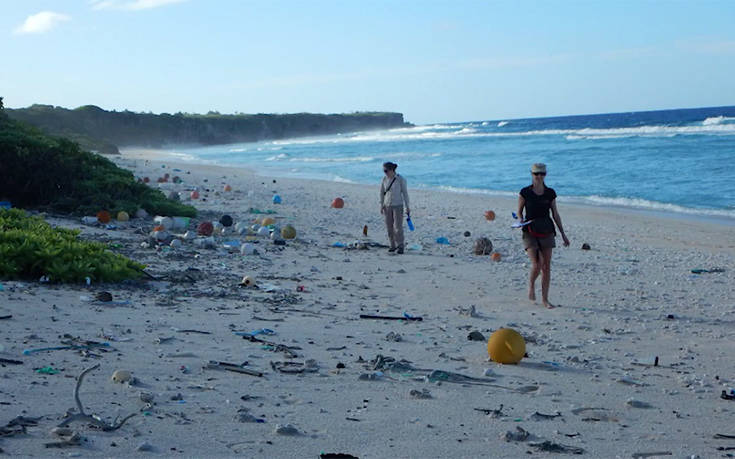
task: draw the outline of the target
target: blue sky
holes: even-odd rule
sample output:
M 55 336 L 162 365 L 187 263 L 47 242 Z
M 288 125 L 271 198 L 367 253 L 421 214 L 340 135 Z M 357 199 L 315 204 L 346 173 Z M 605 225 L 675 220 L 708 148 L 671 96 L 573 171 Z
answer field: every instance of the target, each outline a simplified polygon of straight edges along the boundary
M 0 94 L 9 108 L 41 103 L 71 107 L 94 103 L 106 109 L 161 112 L 283 113 L 304 112 L 401 111 L 411 123 L 427 123 L 726 105 L 735 105 L 735 1 L 612 1 L 438 1 L 174 0 L 0 0 Z

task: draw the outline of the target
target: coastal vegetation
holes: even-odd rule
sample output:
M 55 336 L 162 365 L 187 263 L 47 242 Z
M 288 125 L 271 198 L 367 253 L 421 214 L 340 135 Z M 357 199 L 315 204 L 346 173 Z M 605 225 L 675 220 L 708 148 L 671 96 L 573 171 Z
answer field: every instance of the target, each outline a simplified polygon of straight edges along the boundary
M 221 114 L 215 111 L 204 114 L 177 113 L 173 114 L 136 113 L 129 111 L 108 111 L 93 105 L 87 105 L 72 109 L 48 105 L 37 104 L 26 108 L 5 110 L 10 117 L 36 126 L 48 134 L 66 137 L 77 142 L 85 149 L 107 154 L 118 153 L 119 146 L 140 146 L 158 148 L 168 145 L 209 145 L 259 141 L 401 127 L 407 126 L 401 113 L 385 112 L 357 112 L 345 114 L 317 114 L 307 113 L 285 114 Z
M 123 210 L 133 215 L 140 207 L 153 214 L 187 216 L 192 217 L 196 215 L 196 208 L 167 199 L 162 192 L 137 181 L 131 172 L 121 168 L 106 158 L 83 150 L 77 143 L 65 138 L 46 135 L 38 129 L 8 117 L 0 107 L 0 201 L 10 201 L 14 207 L 56 211 L 80 215 L 97 213 L 103 209 L 113 214 Z
M 141 276 L 144 265 L 132 261 L 123 256 L 109 251 L 104 244 L 77 240 L 79 231 L 61 228 L 53 228 L 40 217 L 27 215 L 22 209 L 1 209 L 0 214 L 0 279 L 43 279 L 49 282 L 83 282 L 87 279 L 97 282 L 113 282 L 137 278 Z

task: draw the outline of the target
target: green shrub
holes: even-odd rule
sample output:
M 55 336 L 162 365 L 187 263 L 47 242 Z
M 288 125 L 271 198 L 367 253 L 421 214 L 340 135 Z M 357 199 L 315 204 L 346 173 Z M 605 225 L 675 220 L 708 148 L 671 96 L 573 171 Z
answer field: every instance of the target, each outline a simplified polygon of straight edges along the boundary
M 78 231 L 60 228 L 53 228 L 41 218 L 29 216 L 23 211 L 18 209 L 0 210 L 0 278 L 11 279 L 38 279 L 46 275 L 51 282 L 83 282 L 87 276 L 93 281 L 113 282 L 140 277 L 145 266 L 109 251 L 102 243 L 81 241 L 77 239 Z
M 121 168 L 102 156 L 81 150 L 79 145 L 67 139 L 51 137 L 28 125 L 8 118 L 0 111 L 0 200 L 11 200 L 14 207 L 47 209 L 78 214 L 95 214 L 102 209 L 114 214 L 122 210 L 132 214 L 140 207 L 152 214 L 174 215 L 196 217 L 196 208 L 170 200 L 161 192 L 136 181 L 132 172 Z

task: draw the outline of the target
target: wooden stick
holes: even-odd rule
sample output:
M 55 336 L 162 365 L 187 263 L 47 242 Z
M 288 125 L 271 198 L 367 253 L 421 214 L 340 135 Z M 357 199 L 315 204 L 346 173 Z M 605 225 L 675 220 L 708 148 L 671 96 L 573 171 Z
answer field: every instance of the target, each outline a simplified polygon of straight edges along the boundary
M 421 321 L 424 319 L 421 317 L 392 316 L 370 315 L 364 314 L 360 314 L 360 319 L 368 319 L 391 320 L 396 320 L 417 321 Z

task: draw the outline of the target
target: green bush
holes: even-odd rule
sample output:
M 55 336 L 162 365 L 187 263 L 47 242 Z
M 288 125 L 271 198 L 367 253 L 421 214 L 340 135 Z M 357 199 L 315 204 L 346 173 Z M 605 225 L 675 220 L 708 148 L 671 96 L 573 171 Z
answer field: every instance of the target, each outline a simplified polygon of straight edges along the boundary
M 28 125 L 9 119 L 0 109 L 0 200 L 11 200 L 14 207 L 47 209 L 78 214 L 95 214 L 102 209 L 114 214 L 121 210 L 133 215 L 140 207 L 152 214 L 185 216 L 196 217 L 196 208 L 170 200 L 161 192 L 136 181 L 132 173 L 119 167 L 111 161 L 99 155 L 84 151 L 74 142 L 67 139 L 51 137 Z
M 101 243 L 81 241 L 77 239 L 78 231 L 69 229 L 53 228 L 41 218 L 29 216 L 23 211 L 18 209 L 2 209 L 0 213 L 0 278 L 11 279 L 38 279 L 46 275 L 50 282 L 83 282 L 87 276 L 93 281 L 113 282 L 140 277 L 145 266 L 110 251 Z

